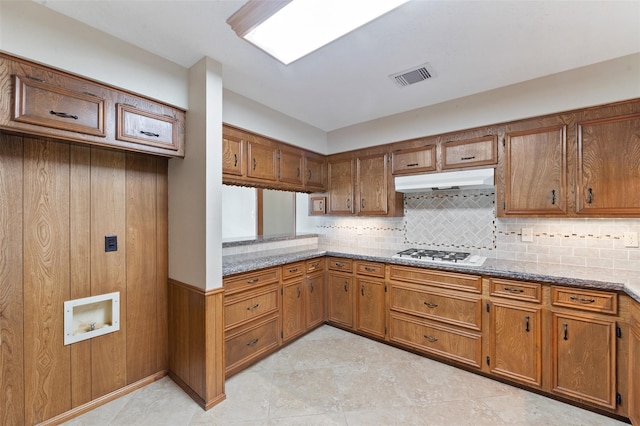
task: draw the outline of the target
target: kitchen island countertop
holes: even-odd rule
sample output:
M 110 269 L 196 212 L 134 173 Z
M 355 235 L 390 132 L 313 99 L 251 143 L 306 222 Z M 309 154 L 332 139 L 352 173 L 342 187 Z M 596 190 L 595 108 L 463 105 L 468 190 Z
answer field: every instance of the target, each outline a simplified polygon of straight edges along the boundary
M 439 264 L 392 257 L 397 250 L 354 248 L 338 248 L 306 247 L 292 247 L 292 248 L 223 256 L 222 261 L 223 276 L 227 276 L 324 256 L 330 256 L 426 268 L 438 270 L 481 275 L 502 278 L 533 281 L 555 284 L 605 290 L 624 291 L 640 303 L 640 271 L 600 268 L 495 259 L 488 258 L 482 266 L 464 266 L 452 264 Z

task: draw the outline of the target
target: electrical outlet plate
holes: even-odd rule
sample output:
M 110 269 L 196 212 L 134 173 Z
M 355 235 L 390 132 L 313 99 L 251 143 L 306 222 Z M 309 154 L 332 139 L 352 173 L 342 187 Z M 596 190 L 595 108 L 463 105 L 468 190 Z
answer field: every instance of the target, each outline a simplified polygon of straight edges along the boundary
M 522 228 L 521 231 L 521 241 L 524 242 L 533 242 L 533 232 L 532 228 Z
M 639 247 L 638 234 L 637 232 L 625 232 L 623 236 L 624 244 L 625 247 L 630 247 L 635 248 Z

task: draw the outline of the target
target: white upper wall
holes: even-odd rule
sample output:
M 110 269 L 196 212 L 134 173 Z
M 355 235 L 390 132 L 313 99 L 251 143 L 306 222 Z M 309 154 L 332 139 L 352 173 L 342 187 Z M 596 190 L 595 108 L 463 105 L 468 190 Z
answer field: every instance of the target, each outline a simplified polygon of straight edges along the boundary
M 326 154 L 327 139 L 324 131 L 315 127 L 311 126 L 259 103 L 228 90 L 224 90 L 223 97 L 223 122 L 232 125 L 300 147 L 322 154 Z
M 329 132 L 327 138 L 327 150 L 328 154 L 352 150 L 370 146 L 504 122 L 597 105 L 640 97 L 640 54 L 635 54 L 613 60 L 466 97 L 378 119 Z
M 143 95 L 186 109 L 188 105 L 188 70 L 178 65 L 53 11 L 32 1 L 0 1 L 0 51 L 41 63 Z

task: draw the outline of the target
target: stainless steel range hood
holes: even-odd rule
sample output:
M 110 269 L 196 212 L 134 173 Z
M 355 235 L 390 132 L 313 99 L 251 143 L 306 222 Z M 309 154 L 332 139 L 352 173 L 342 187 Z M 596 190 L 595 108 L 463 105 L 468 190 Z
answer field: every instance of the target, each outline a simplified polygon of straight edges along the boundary
M 484 169 L 478 169 L 459 171 L 445 172 L 426 174 L 395 177 L 395 191 L 404 193 L 411 192 L 420 192 L 439 189 L 455 189 L 460 188 L 468 189 L 491 188 L 494 186 L 494 168 L 486 168 Z

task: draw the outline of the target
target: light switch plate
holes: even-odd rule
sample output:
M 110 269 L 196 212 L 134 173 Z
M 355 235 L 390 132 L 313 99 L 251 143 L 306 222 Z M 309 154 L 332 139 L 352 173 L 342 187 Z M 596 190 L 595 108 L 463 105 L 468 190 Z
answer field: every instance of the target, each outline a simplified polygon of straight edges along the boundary
M 625 232 L 623 236 L 624 244 L 625 247 L 630 247 L 635 248 L 639 247 L 638 234 L 637 232 Z
M 521 241 L 524 242 L 533 242 L 533 232 L 532 228 L 522 228 L 521 231 Z

